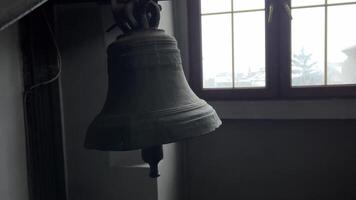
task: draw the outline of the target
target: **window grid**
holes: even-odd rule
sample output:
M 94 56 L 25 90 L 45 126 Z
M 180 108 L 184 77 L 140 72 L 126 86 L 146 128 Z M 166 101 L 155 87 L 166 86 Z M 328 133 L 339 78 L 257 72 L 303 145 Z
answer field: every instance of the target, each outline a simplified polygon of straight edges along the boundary
M 291 8 L 294 9 L 300 9 L 309 8 L 324 7 L 325 9 L 325 13 L 324 11 L 325 16 L 324 23 L 325 23 L 324 38 L 325 42 L 324 40 L 324 85 L 322 86 L 329 86 L 328 81 L 328 7 L 337 6 L 350 5 L 354 5 L 356 4 L 356 0 L 355 2 L 333 3 L 328 4 L 328 0 L 325 0 L 324 4 L 311 5 L 307 6 L 295 6 Z M 291 86 L 294 88 L 316 87 L 317 86 L 292 86 L 292 84 L 291 82 Z M 351 84 L 340 84 L 337 86 L 349 85 Z M 292 74 L 290 74 L 291 80 L 292 78 Z
M 232 50 L 232 89 L 236 89 L 235 76 L 235 32 L 234 23 L 235 19 L 234 14 L 241 13 L 255 12 L 262 11 L 266 11 L 266 9 L 254 9 L 238 10 L 234 10 L 234 0 L 232 0 L 230 1 L 231 5 L 231 9 L 230 11 L 220 12 L 216 12 L 200 13 L 200 17 L 212 15 L 229 14 L 231 15 L 231 29 L 232 33 L 231 36 L 232 42 L 231 46 Z M 256 87 L 242 87 L 237 89 L 241 89 L 258 88 L 264 88 L 267 86 L 262 87 L 258 87 L 254 86 Z M 216 89 L 228 89 L 226 88 L 213 88 Z M 208 90 L 211 88 L 203 88 Z
M 264 11 L 267 9 L 253 9 L 243 10 L 239 10 L 235 11 L 231 9 L 231 11 L 217 12 L 201 13 L 201 16 L 213 15 L 226 14 L 233 14 L 238 13 L 253 12 L 260 11 Z M 302 8 L 301 6 L 300 8 Z
M 234 16 L 233 12 L 234 6 L 234 0 L 231 0 L 231 25 L 232 35 L 231 33 L 232 38 L 232 42 L 231 46 L 232 50 L 232 88 L 235 88 L 235 48 L 234 50 L 235 43 L 234 28 L 235 30 L 234 25 Z
M 339 98 L 356 98 L 356 84 L 334 84 L 323 86 L 323 82 L 319 85 L 308 87 L 292 87 L 291 70 L 291 22 L 287 12 L 283 9 L 283 3 L 287 2 L 289 6 L 293 9 L 320 7 L 330 7 L 328 11 L 329 16 L 331 11 L 331 6 L 346 5 L 356 4 L 356 0 L 349 2 L 336 3 L 336 1 L 328 0 L 329 3 L 322 3 L 306 6 L 291 6 L 291 0 L 279 1 L 281 0 L 266 0 L 265 5 L 275 4 L 274 17 L 272 21 L 266 24 L 266 87 L 262 88 L 231 88 L 232 83 L 229 88 L 204 88 L 203 84 L 202 41 L 201 42 L 202 34 L 202 16 L 213 15 L 227 14 L 227 19 L 229 14 L 256 11 L 265 11 L 265 18 L 269 13 L 269 9 L 266 8 L 253 10 L 238 10 L 230 7 L 230 1 L 227 2 L 228 9 L 221 11 L 213 10 L 203 13 L 201 9 L 201 0 L 189 0 L 188 3 L 189 31 L 189 45 L 190 65 L 195 67 L 190 68 L 191 77 L 190 82 L 192 88 L 201 98 L 205 98 L 211 100 L 236 100 L 267 99 L 274 100 L 291 99 L 295 100 L 302 99 L 316 99 Z M 329 50 L 333 45 L 329 43 Z M 329 30 L 331 17 L 329 17 Z M 324 57 L 319 58 L 324 62 Z M 320 41 L 324 44 L 324 38 Z M 320 69 L 324 70 L 322 64 Z M 320 52 L 324 53 L 323 48 Z M 330 33 L 327 34 L 331 37 Z
M 325 18 L 324 25 L 324 44 L 324 86 L 327 86 L 328 84 L 328 51 L 328 5 L 328 0 L 325 0 L 325 5 L 326 5 L 324 9 L 325 9 L 325 11 L 324 16 L 325 14 L 324 20 Z
M 333 6 L 348 5 L 356 4 L 356 0 L 355 2 L 351 2 L 337 3 L 328 3 L 328 0 L 325 0 L 325 3 L 323 4 L 312 5 L 306 6 L 293 6 L 292 9 L 299 9 L 306 8 L 321 7 L 328 6 L 326 7 L 330 6 Z

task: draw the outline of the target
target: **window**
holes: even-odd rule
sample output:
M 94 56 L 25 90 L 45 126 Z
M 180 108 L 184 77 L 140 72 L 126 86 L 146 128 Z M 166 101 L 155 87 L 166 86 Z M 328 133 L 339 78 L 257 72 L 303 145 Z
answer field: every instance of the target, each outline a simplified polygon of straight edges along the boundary
M 226 1 L 221 8 L 215 6 L 216 1 L 208 0 L 202 0 L 201 14 L 202 38 L 203 87 L 204 88 L 238 88 L 265 87 L 265 19 L 264 0 L 257 0 L 252 1 L 240 0 L 230 2 L 230 0 Z
M 278 98 L 301 97 L 345 97 L 356 96 L 356 26 L 352 25 L 356 15 L 356 0 L 293 0 L 289 1 L 275 0 L 189 0 L 189 6 L 190 57 L 192 69 L 191 78 L 192 87 L 200 96 L 210 99 Z

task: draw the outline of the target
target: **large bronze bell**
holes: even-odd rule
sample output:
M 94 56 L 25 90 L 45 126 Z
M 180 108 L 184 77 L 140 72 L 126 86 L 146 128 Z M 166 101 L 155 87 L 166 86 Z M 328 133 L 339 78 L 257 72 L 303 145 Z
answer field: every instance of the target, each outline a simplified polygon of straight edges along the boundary
M 154 29 L 143 29 L 126 33 L 110 45 L 107 50 L 108 60 L 109 87 L 106 102 L 101 112 L 89 126 L 85 143 L 85 148 L 109 151 L 123 151 L 139 149 L 143 149 L 142 155 L 144 160 L 151 165 L 151 177 L 158 177 L 157 164 L 163 156 L 161 145 L 206 134 L 220 126 L 221 122 L 214 109 L 205 101 L 198 98 L 190 88 L 185 78 L 182 66 L 181 56 L 175 39 L 167 34 L 162 30 Z

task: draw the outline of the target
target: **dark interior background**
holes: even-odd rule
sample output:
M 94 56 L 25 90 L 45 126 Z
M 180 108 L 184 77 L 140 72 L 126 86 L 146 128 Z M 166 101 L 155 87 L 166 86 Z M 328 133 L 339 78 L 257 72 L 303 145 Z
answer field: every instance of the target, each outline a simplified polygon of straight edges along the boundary
M 188 142 L 187 157 L 188 166 L 187 171 L 188 194 L 189 199 L 210 200 L 222 199 L 227 200 L 238 200 L 283 199 L 295 200 L 324 199 L 356 199 L 356 189 L 355 185 L 356 171 L 356 148 L 354 144 L 356 140 L 356 120 L 224 120 L 223 126 L 214 133 L 205 137 L 198 138 Z

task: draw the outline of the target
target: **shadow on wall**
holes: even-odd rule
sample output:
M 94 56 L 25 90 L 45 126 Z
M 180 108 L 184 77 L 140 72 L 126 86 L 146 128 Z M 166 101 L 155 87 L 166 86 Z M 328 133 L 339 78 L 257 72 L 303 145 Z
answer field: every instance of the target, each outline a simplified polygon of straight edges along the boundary
M 219 199 L 230 200 L 237 200 L 286 199 L 290 200 L 323 199 L 356 199 L 356 190 L 354 182 L 356 175 L 356 148 L 354 144 L 356 140 L 356 120 L 225 120 L 223 126 L 213 134 L 188 142 L 187 165 L 189 183 L 187 187 L 189 200 L 215 200 Z

